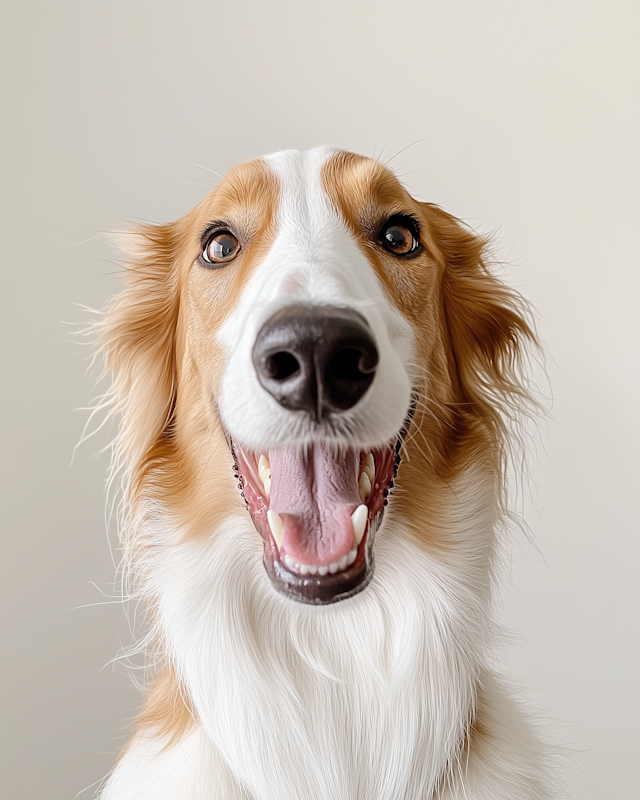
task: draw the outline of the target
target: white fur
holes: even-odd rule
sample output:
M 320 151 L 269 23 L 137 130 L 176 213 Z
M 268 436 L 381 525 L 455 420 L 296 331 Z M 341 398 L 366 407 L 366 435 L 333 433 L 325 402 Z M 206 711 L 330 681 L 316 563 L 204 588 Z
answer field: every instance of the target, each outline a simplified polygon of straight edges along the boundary
M 248 800 L 247 796 L 226 767 L 222 759 L 199 726 L 178 743 L 166 748 L 164 741 L 142 735 L 132 742 L 100 794 L 101 800 Z
M 438 800 L 547 800 L 551 795 L 549 776 L 543 765 L 549 766 L 548 760 L 525 714 L 496 677 L 486 670 L 481 675 L 476 715 L 483 732 L 474 737 L 470 746 L 462 751 L 446 777 L 437 796 Z
M 451 760 L 450 768 L 433 796 L 434 800 L 548 800 L 550 794 L 546 776 L 540 766 L 543 760 L 539 745 L 517 705 L 495 678 L 483 672 L 477 706 L 477 711 L 486 728 L 486 735 Z M 133 742 L 101 793 L 101 800 L 254 800 L 232 774 L 202 728 L 198 726 L 184 741 L 163 750 L 163 742 L 142 737 Z
M 232 518 L 205 540 L 188 540 L 160 509 L 149 510 L 140 532 L 153 546 L 144 568 L 147 592 L 157 597 L 160 629 L 172 660 L 193 701 L 201 725 L 182 743 L 161 754 L 159 744 L 143 739 L 133 744 L 109 783 L 102 800 L 151 800 L 205 798 L 232 800 L 246 796 L 260 800 L 314 800 L 320 796 L 340 800 L 425 800 L 441 790 L 443 799 L 540 800 L 545 797 L 541 768 L 531 765 L 535 746 L 519 713 L 484 667 L 488 637 L 488 555 L 492 546 L 495 519 L 490 478 L 477 472 L 464 474 L 452 488 L 448 530 L 459 545 L 456 556 L 435 558 L 412 542 L 410 529 L 392 514 L 377 534 L 375 575 L 367 590 L 348 601 L 325 607 L 311 607 L 291 601 L 274 592 L 262 565 L 262 543 L 247 517 Z M 469 753 L 459 752 L 475 712 L 491 734 Z
M 270 316 L 283 307 L 299 303 L 350 307 L 361 313 L 369 323 L 378 347 L 379 362 L 373 384 L 357 407 L 341 416 L 340 427 L 341 441 L 357 442 L 362 447 L 384 444 L 396 436 L 407 414 L 411 393 L 410 366 L 413 360 L 413 336 L 409 324 L 391 304 L 372 268 L 330 202 L 320 183 L 320 168 L 334 151 L 327 147 L 306 152 L 288 151 L 265 157 L 281 183 L 276 238 L 268 254 L 253 273 L 237 306 L 222 326 L 218 337 L 229 355 L 218 403 L 222 420 L 234 439 L 248 449 L 258 452 L 319 436 L 325 440 L 336 431 L 324 425 L 318 432 L 304 412 L 293 413 L 284 409 L 260 387 L 252 362 L 251 353 L 259 329 Z

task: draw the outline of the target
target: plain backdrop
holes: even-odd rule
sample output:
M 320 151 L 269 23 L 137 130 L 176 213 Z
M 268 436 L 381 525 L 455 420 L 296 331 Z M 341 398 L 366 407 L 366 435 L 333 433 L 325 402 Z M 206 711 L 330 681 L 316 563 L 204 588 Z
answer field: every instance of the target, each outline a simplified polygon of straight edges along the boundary
M 550 410 L 530 459 L 530 479 L 519 497 L 531 534 L 514 533 L 508 543 L 500 613 L 510 631 L 502 659 L 552 735 L 569 747 L 564 772 L 566 794 L 583 800 L 636 797 L 640 669 L 638 636 L 640 537 L 638 520 L 639 364 L 639 4 L 620 0 L 538 0 L 388 1 L 143 2 L 139 0 L 5 0 L 0 9 L 2 214 L 2 571 L 2 799 L 70 799 L 108 772 L 140 700 L 124 668 L 109 663 L 132 639 L 123 609 L 113 600 L 115 571 L 104 520 L 107 431 L 72 453 L 82 431 L 96 376 L 87 372 L 89 351 L 69 339 L 70 323 L 82 323 L 119 288 L 119 268 L 103 233 L 136 218 L 166 222 L 188 211 L 236 162 L 273 150 L 329 143 L 387 160 L 417 196 L 440 204 L 482 231 L 495 231 L 504 277 L 534 303 L 548 359 L 545 392 Z

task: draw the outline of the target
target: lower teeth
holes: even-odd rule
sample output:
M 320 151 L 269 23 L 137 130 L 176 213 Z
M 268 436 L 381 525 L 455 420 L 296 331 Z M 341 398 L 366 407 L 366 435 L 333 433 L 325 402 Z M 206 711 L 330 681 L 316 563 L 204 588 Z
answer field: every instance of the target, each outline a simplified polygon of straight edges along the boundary
M 346 567 L 351 565 L 355 561 L 357 554 L 357 550 L 353 549 L 339 560 L 328 565 L 309 565 L 299 563 L 286 554 L 283 555 L 283 560 L 286 567 L 291 571 L 304 575 L 310 574 L 324 576 L 328 573 L 334 574 L 345 569 Z

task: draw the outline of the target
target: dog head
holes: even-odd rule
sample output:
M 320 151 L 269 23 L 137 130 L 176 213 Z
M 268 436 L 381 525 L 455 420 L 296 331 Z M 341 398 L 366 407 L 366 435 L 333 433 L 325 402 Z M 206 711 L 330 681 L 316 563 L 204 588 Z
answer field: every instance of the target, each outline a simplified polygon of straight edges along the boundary
M 118 452 L 130 469 L 129 501 L 132 507 L 151 500 L 173 511 L 190 535 L 211 535 L 228 515 L 249 513 L 264 544 L 264 566 L 275 588 L 298 601 L 323 605 L 347 598 L 366 587 L 374 568 L 374 537 L 386 508 L 410 520 L 418 536 L 433 536 L 421 526 L 432 480 L 449 481 L 473 459 L 482 459 L 497 475 L 501 449 L 500 403 L 519 390 L 515 369 L 522 339 L 532 335 L 514 296 L 488 272 L 483 263 L 484 242 L 439 208 L 413 199 L 389 170 L 374 160 L 324 147 L 308 152 L 282 152 L 238 166 L 188 215 L 174 224 L 138 227 L 129 236 L 125 291 L 114 300 L 102 330 L 108 368 L 115 370 L 114 397 L 123 417 Z M 231 485 L 233 467 L 239 488 Z

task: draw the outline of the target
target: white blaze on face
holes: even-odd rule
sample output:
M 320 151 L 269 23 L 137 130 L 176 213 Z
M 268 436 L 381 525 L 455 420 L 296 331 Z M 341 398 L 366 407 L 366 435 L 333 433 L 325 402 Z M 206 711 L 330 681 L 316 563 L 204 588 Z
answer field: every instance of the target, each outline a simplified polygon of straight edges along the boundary
M 325 147 L 305 152 L 287 151 L 264 157 L 279 179 L 280 191 L 276 237 L 270 251 L 249 279 L 238 305 L 219 332 L 220 339 L 229 356 L 222 384 L 219 406 L 224 424 L 236 441 L 255 452 L 274 447 L 309 442 L 321 436 L 327 439 L 327 431 L 320 432 L 304 412 L 284 410 L 259 384 L 252 360 L 252 349 L 261 326 L 278 310 L 293 305 L 332 305 L 350 308 L 360 313 L 369 324 L 379 352 L 379 362 L 373 383 L 363 398 L 351 409 L 340 414 L 340 421 L 332 427 L 340 429 L 340 438 L 355 446 L 370 447 L 390 441 L 400 430 L 409 408 L 411 391 L 409 368 L 412 358 L 412 330 L 387 298 L 371 264 L 360 249 L 330 201 L 321 183 L 321 168 L 336 151 Z

